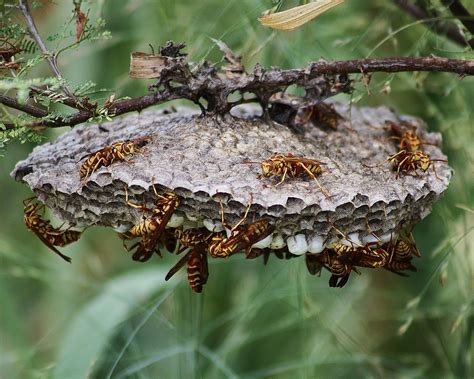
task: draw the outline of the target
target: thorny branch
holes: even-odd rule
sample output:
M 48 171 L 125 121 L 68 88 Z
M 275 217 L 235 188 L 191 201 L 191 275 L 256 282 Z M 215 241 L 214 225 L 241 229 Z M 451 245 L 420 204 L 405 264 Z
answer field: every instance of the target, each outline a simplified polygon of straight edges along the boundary
M 229 75 L 229 71 L 220 71 L 214 66 L 206 62 L 193 69 L 178 50 L 172 56 L 160 55 L 161 66 L 153 69 L 158 72 L 158 83 L 150 88 L 150 93 L 140 97 L 115 101 L 108 104 L 105 109 L 108 116 L 115 116 L 134 111 L 140 111 L 150 106 L 177 99 L 187 99 L 199 105 L 203 111 L 212 114 L 227 114 L 233 106 L 246 102 L 255 101 L 260 103 L 266 113 L 272 95 L 285 91 L 288 86 L 296 84 L 306 90 L 305 101 L 319 101 L 341 92 L 350 92 L 352 87 L 347 75 L 356 73 L 361 74 L 376 72 L 404 72 L 419 71 L 456 73 L 460 75 L 474 75 L 474 61 L 431 57 L 412 58 L 408 57 L 364 59 L 331 62 L 323 60 L 311 63 L 308 67 L 301 69 L 282 70 L 278 68 L 265 69 L 258 64 L 250 74 L 243 72 L 233 73 Z M 53 127 L 72 126 L 85 122 L 96 115 L 94 109 L 82 109 L 67 118 L 58 118 L 34 122 L 27 127 Z M 229 94 L 241 94 L 241 99 L 233 102 L 229 102 Z M 249 92 L 255 95 L 253 99 L 243 98 Z M 207 109 L 201 103 L 202 99 L 207 100 Z M 39 113 L 34 114 L 23 109 L 28 114 L 38 117 Z M 15 127 L 10 123 L 6 129 Z
M 27 23 L 28 30 L 30 35 L 34 40 L 38 46 L 48 62 L 54 74 L 60 82 L 65 81 L 63 77 L 57 66 L 57 59 L 55 54 L 51 54 L 44 43 L 39 33 L 30 11 L 27 0 L 19 0 L 19 7 Z M 62 85 L 62 89 L 67 96 L 71 98 L 74 102 L 78 102 L 75 96 L 66 86 Z
M 8 107 L 19 110 L 34 117 L 40 118 L 48 116 L 48 112 L 40 108 L 27 104 L 23 104 L 19 103 L 16 99 L 0 94 L 0 103 Z
M 258 64 L 251 73 L 246 73 L 239 56 L 235 55 L 223 42 L 215 41 L 224 53 L 228 64 L 220 69 L 206 61 L 200 65 L 191 65 L 180 51 L 185 45 L 170 42 L 160 50 L 160 54 L 151 56 L 151 77 L 148 72 L 138 77 L 158 79 L 157 83 L 150 87 L 149 93 L 140 97 L 113 101 L 112 97 L 100 108 L 97 103 L 90 103 L 87 97 L 79 99 L 62 83 L 61 89 L 65 93 L 56 100 L 76 110 L 71 116 L 54 116 L 47 111 L 33 105 L 20 103 L 13 98 L 1 95 L 0 104 L 23 112 L 38 119 L 22 127 L 33 128 L 73 126 L 97 117 L 109 117 L 135 111 L 140 111 L 150 106 L 178 99 L 187 99 L 199 105 L 203 113 L 218 115 L 225 115 L 235 106 L 243 103 L 256 102 L 261 104 L 265 116 L 269 116 L 268 109 L 273 95 L 284 92 L 291 85 L 301 86 L 305 91 L 304 101 L 308 103 L 321 101 L 338 93 L 352 91 L 352 84 L 348 77 L 349 74 L 366 74 L 376 72 L 394 73 L 419 71 L 456 73 L 462 76 L 474 75 L 474 61 L 431 57 L 403 57 L 364 59 L 330 62 L 323 60 L 317 61 L 302 69 L 284 70 L 277 68 L 265 69 Z M 18 0 L 19 7 L 26 21 L 29 33 L 36 43 L 59 81 L 64 84 L 64 79 L 57 66 L 57 53 L 49 52 L 39 34 L 28 6 L 27 0 Z M 432 20 L 433 26 L 459 44 L 474 46 L 474 38 L 467 42 L 456 24 Z M 460 2 L 455 0 L 443 0 L 454 15 L 460 19 L 469 31 L 474 30 L 474 22 L 469 19 L 470 15 Z M 431 18 L 438 15 L 406 0 L 394 0 L 400 7 L 419 19 Z M 45 96 L 56 95 L 47 88 L 30 87 L 30 95 Z M 150 57 L 146 54 L 140 53 L 131 57 L 139 59 Z M 14 129 L 16 124 L 3 122 L 6 129 Z M 241 96 L 238 100 L 230 101 L 229 97 L 236 94 Z M 203 100 L 208 104 L 203 106 Z
M 394 0 L 395 3 L 403 10 L 408 13 L 417 20 L 427 20 L 431 25 L 434 32 L 438 34 L 444 35 L 454 42 L 462 46 L 474 48 L 474 38 L 468 41 L 465 38 L 455 23 L 439 20 L 435 20 L 428 21 L 428 20 L 439 17 L 438 13 L 434 11 L 429 11 L 417 3 L 415 4 L 408 0 Z M 443 0 L 443 4 L 451 4 L 450 9 L 453 14 L 460 19 L 460 20 L 472 34 L 473 33 L 471 29 L 473 22 L 468 20 L 469 17 L 472 17 L 462 5 L 459 1 Z M 467 21 L 470 27 L 466 26 L 465 21 Z M 460 10 L 464 9 L 464 13 Z M 454 5 L 456 2 L 457 6 Z

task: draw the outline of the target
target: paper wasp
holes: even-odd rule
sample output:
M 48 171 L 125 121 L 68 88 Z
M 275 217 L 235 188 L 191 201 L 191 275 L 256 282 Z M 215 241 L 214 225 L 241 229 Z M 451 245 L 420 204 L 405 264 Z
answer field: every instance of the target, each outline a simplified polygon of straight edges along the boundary
M 128 140 L 120 142 L 117 142 L 109 146 L 103 148 L 80 159 L 87 158 L 82 165 L 79 172 L 81 179 L 86 179 L 99 168 L 105 166 L 109 166 L 116 161 L 121 160 L 125 160 L 126 157 L 134 154 L 149 142 L 150 137 L 143 137 L 132 140 Z
M 360 274 L 358 270 L 352 265 L 344 262 L 338 258 L 334 250 L 326 249 L 322 252 L 317 254 L 306 254 L 306 264 L 309 272 L 313 275 L 319 274 L 323 266 L 330 271 L 332 275 L 329 280 L 330 287 L 337 287 L 342 288 L 347 282 L 352 271 L 354 271 Z
M 417 127 L 406 122 L 403 122 L 399 125 L 389 121 L 384 122 L 389 128 L 393 135 L 390 139 L 395 139 L 399 141 L 398 145 L 399 151 L 404 150 L 408 152 L 414 152 L 420 150 L 421 145 L 435 145 L 423 140 L 418 136 L 417 131 Z
M 344 119 L 335 109 L 334 104 L 327 104 L 323 102 L 319 102 L 308 106 L 304 106 L 300 108 L 300 112 L 298 112 L 295 122 L 300 123 L 306 123 L 310 120 L 314 125 L 318 125 L 336 130 L 338 125 L 339 121 Z
M 66 261 L 70 262 L 71 258 L 63 254 L 54 247 L 56 246 L 63 247 L 78 240 L 81 236 L 81 232 L 65 229 L 67 230 L 60 230 L 60 228 L 54 228 L 48 220 L 44 220 L 40 214 L 40 212 L 44 211 L 44 205 L 35 203 L 35 198 L 33 197 L 23 201 L 24 209 L 24 222 L 28 229 L 29 229 L 50 249 Z
M 209 273 L 208 272 L 208 266 L 206 245 L 202 243 L 195 246 L 184 256 L 177 263 L 168 273 L 165 278 L 166 282 L 187 263 L 187 268 L 188 282 L 192 290 L 197 293 L 201 293 L 204 285 L 207 283 Z
M 336 256 L 343 262 L 362 267 L 376 268 L 383 267 L 387 262 L 389 255 L 387 251 L 379 247 L 375 248 L 375 249 L 371 247 L 375 245 L 378 246 L 379 242 L 373 242 L 363 246 L 355 245 L 345 245 L 341 243 L 335 243 L 332 248 Z
M 262 174 L 263 177 L 269 177 L 273 176 L 281 178 L 279 182 L 274 186 L 278 186 L 284 182 L 287 177 L 294 178 L 302 176 L 308 176 L 316 181 L 317 185 L 326 197 L 329 197 L 328 193 L 320 184 L 316 177 L 317 176 L 325 172 L 321 166 L 326 165 L 327 164 L 313 159 L 295 156 L 289 152 L 287 155 L 276 153 L 268 159 L 260 162 L 254 162 L 250 161 L 242 162 L 244 164 L 261 164 Z
M 250 253 L 253 245 L 272 234 L 274 230 L 274 226 L 270 224 L 268 220 L 264 219 L 243 226 L 239 226 L 246 220 L 250 207 L 250 203 L 243 217 L 232 229 L 224 220 L 224 213 L 222 203 L 221 204 L 221 212 L 222 224 L 228 229 L 230 229 L 230 234 L 227 238 L 220 234 L 215 234 L 211 239 L 208 248 L 210 254 L 214 257 L 224 258 L 234 254 L 244 249 L 247 257 Z
M 426 172 L 430 167 L 433 162 L 447 162 L 447 160 L 437 159 L 431 159 L 429 155 L 421 151 L 409 152 L 405 150 L 402 150 L 397 153 L 393 155 L 388 157 L 385 161 L 378 165 L 374 166 L 364 165 L 365 166 L 371 168 L 377 167 L 386 163 L 387 162 L 391 163 L 394 171 L 396 171 L 396 178 L 399 178 L 401 172 L 413 172 L 417 173 L 417 170 L 422 170 L 420 171 Z M 436 170 L 435 173 L 436 176 Z
M 179 254 L 187 248 L 192 248 L 185 256 L 181 258 L 175 266 L 173 266 L 164 279 L 167 281 L 187 263 L 188 282 L 193 291 L 198 293 L 202 292 L 203 285 L 207 283 L 208 275 L 207 248 L 207 241 L 215 234 L 221 234 L 211 232 L 204 228 L 181 230 L 183 229 L 178 228 L 173 231 L 175 236 L 183 247 L 176 253 Z
M 305 254 L 305 263 L 309 273 L 312 275 L 315 275 L 320 274 L 321 271 L 324 266 L 324 264 L 321 259 L 319 255 L 321 253 L 314 254 L 310 253 L 306 253 L 308 254 Z
M 400 271 L 402 271 L 409 270 L 415 272 L 417 271 L 416 267 L 411 264 L 411 258 L 410 260 L 400 261 L 393 260 L 387 263 L 383 268 L 401 276 L 408 276 Z
M 176 194 L 172 192 L 166 192 L 162 195 L 158 194 L 154 185 L 153 188 L 156 198 L 154 208 L 148 208 L 143 205 L 138 205 L 130 202 L 128 198 L 128 192 L 125 187 L 125 199 L 128 206 L 152 213 L 150 217 L 144 217 L 144 219 L 135 225 L 128 231 L 122 234 L 122 238 L 126 239 L 130 239 L 141 236 L 141 240 L 129 248 L 126 247 L 128 251 L 137 248 L 131 259 L 137 261 L 144 262 L 150 259 L 154 252 L 161 256 L 156 244 L 162 239 L 165 228 L 175 210 L 179 205 L 179 200 Z
M 419 250 L 416 245 L 413 235 L 411 231 L 404 231 L 398 235 L 394 241 L 390 241 L 387 245 L 386 249 L 390 255 L 390 261 L 406 261 L 411 259 L 414 255 L 420 258 L 421 254 Z

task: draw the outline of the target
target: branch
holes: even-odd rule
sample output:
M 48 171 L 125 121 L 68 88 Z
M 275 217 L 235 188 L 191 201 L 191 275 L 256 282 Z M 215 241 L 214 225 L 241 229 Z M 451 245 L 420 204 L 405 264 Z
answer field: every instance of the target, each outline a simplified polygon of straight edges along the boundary
M 161 75 L 155 92 L 137 98 L 115 101 L 104 108 L 108 116 L 117 116 L 125 113 L 142 110 L 150 106 L 177 99 L 187 99 L 197 104 L 203 98 L 208 101 L 207 111 L 214 114 L 225 114 L 236 104 L 228 102 L 228 96 L 233 93 L 252 93 L 256 96 L 255 101 L 260 102 L 265 111 L 272 94 L 284 92 L 287 87 L 296 84 L 306 89 L 305 99 L 320 101 L 337 93 L 350 91 L 350 81 L 346 78 L 347 74 L 382 72 L 390 73 L 419 71 L 456 73 L 463 76 L 474 75 L 474 60 L 463 60 L 433 57 L 411 57 L 377 58 L 329 62 L 324 60 L 311 63 L 307 68 L 287 70 L 277 68 L 265 69 L 258 64 L 252 73 L 226 76 L 208 64 L 203 64 L 191 73 L 185 59 L 181 57 L 168 57 L 161 69 Z M 41 126 L 54 128 L 65 126 L 73 126 L 84 122 L 97 115 L 93 110 L 81 110 L 69 117 L 35 122 L 25 126 L 33 128 Z
M 443 22 L 439 20 L 435 20 L 429 21 L 426 19 L 430 19 L 434 16 L 439 16 L 436 14 L 431 14 L 425 9 L 406 0 L 394 0 L 395 4 L 418 20 L 427 20 L 427 22 L 431 23 L 433 27 L 431 28 L 435 33 L 439 34 L 444 35 L 454 42 L 460 45 L 469 47 L 474 48 L 474 39 L 467 41 L 459 30 L 456 24 L 449 22 Z
M 53 72 L 59 81 L 63 83 L 64 79 L 58 68 L 57 64 L 56 55 L 50 53 L 40 36 L 38 30 L 32 17 L 28 5 L 27 0 L 19 0 L 19 7 L 27 23 L 29 33 L 36 43 L 45 57 L 49 64 Z M 77 104 L 77 99 L 73 93 L 66 86 L 62 85 L 61 87 L 65 94 L 69 97 Z
M 357 73 L 384 72 L 388 73 L 421 71 L 426 72 L 443 72 L 456 73 L 460 75 L 474 75 L 474 60 L 464 60 L 435 57 L 396 57 L 394 58 L 374 58 L 354 60 L 328 62 L 324 61 L 315 62 L 311 65 L 313 70 L 323 74 Z
M 3 104 L 8 107 L 19 110 L 32 116 L 39 118 L 46 117 L 48 116 L 48 112 L 42 109 L 32 105 L 19 103 L 16 99 L 0 94 L 0 104 Z

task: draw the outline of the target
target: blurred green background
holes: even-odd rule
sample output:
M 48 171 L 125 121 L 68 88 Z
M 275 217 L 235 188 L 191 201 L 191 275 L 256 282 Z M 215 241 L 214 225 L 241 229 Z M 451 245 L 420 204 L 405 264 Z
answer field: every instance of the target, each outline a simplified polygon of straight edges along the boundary
M 131 260 L 113 231 L 102 228 L 89 229 L 78 243 L 62 250 L 73 258 L 72 266 L 61 261 L 23 226 L 21 200 L 32 195 L 26 186 L 14 182 L 8 175 L 16 162 L 26 157 L 34 145 L 12 143 L 1 160 L 0 295 L 0 378 L 229 378 L 339 378 L 474 378 L 474 238 L 473 136 L 474 80 L 447 74 L 404 73 L 395 75 L 374 74 L 369 94 L 361 84 L 351 98 L 344 96 L 339 99 L 363 105 L 388 105 L 400 112 L 421 117 L 444 136 L 444 149 L 455 172 L 451 185 L 430 216 L 416 227 L 415 236 L 423 257 L 414 261 L 419 271 L 406 279 L 387 272 L 363 271 L 363 276 L 354 275 L 344 289 L 329 289 L 327 271 L 319 278 L 308 275 L 303 258 L 287 261 L 271 260 L 265 268 L 260 261 L 246 261 L 242 257 L 210 263 L 210 280 L 201 296 L 191 292 L 182 273 L 166 284 L 162 278 L 176 258 L 153 259 L 144 265 Z M 474 54 L 434 34 L 387 1 L 350 0 L 294 32 L 274 32 L 261 26 L 256 18 L 273 4 L 268 0 L 132 1 L 94 1 L 83 5 L 92 18 L 103 17 L 113 38 L 90 43 L 61 57 L 60 66 L 65 77 L 75 84 L 92 79 L 100 88 L 114 88 L 118 96 L 143 95 L 149 82 L 128 79 L 129 52 L 150 50 L 150 43 L 156 48 L 169 39 L 186 42 L 191 61 L 222 59 L 210 37 L 221 39 L 243 56 L 247 68 L 258 62 L 267 66 L 302 67 L 312 60 L 435 54 L 448 57 L 472 59 Z M 34 12 L 42 36 L 59 32 L 73 9 L 70 1 L 48 4 Z M 44 132 L 45 140 L 53 140 L 67 128 Z M 34 75 L 50 76 L 45 64 Z M 467 8 L 474 12 L 474 1 L 464 1 Z M 297 5 L 289 0 L 284 6 Z

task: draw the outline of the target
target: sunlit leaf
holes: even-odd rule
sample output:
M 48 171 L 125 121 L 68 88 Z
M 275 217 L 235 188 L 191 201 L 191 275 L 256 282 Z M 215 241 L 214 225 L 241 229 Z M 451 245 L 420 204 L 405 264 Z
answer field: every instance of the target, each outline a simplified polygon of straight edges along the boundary
M 276 13 L 263 15 L 259 19 L 262 25 L 281 30 L 293 30 L 310 21 L 326 11 L 342 3 L 345 0 L 317 0 L 305 5 L 295 7 L 285 11 Z

